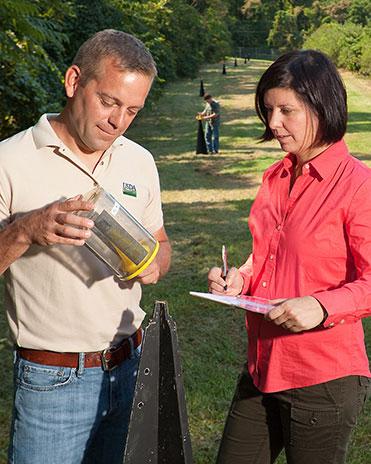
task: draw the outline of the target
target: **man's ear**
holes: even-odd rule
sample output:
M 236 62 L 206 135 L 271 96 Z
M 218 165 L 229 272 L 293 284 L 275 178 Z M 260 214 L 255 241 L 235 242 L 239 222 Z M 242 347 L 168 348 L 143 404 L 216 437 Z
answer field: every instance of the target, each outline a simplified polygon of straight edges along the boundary
M 67 70 L 65 74 L 65 90 L 67 97 L 71 98 L 74 96 L 79 84 L 81 77 L 81 72 L 80 68 L 76 65 L 71 65 Z

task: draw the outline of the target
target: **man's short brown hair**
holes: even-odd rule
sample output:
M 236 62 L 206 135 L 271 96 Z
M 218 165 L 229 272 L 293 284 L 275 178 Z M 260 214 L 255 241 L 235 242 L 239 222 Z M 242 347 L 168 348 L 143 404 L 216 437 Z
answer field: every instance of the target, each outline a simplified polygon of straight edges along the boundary
M 73 64 L 77 65 L 81 71 L 81 80 L 83 84 L 98 74 L 100 70 L 100 65 L 104 59 L 112 58 L 119 69 L 131 72 L 137 72 L 153 78 L 157 75 L 156 64 L 150 52 L 140 40 L 132 35 L 124 32 L 112 29 L 106 29 L 96 33 L 81 45 L 73 60 Z

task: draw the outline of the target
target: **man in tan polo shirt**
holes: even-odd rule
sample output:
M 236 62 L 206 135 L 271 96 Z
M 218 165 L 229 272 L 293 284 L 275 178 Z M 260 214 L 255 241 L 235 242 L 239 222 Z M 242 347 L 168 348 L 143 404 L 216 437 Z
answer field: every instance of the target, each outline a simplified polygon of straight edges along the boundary
M 144 105 L 156 73 L 156 68 L 152 56 L 140 41 L 131 35 L 112 30 L 98 32 L 82 45 L 65 75 L 66 106 L 60 114 L 44 114 L 36 125 L 0 143 L 0 270 L 5 276 L 5 306 L 12 336 L 16 345 L 15 368 L 16 388 L 11 440 L 9 450 L 9 462 L 16 464 L 122 463 L 124 447 L 141 345 L 141 323 L 145 315 L 140 306 L 141 284 L 155 284 L 169 269 L 171 249 L 163 223 L 158 174 L 151 153 L 122 135 Z M 160 243 L 160 249 L 154 261 L 136 279 L 125 282 L 119 281 L 101 261 L 83 245 L 91 233 L 92 221 L 74 213 L 93 209 L 93 205 L 82 200 L 81 195 L 93 188 L 97 183 L 114 195 Z

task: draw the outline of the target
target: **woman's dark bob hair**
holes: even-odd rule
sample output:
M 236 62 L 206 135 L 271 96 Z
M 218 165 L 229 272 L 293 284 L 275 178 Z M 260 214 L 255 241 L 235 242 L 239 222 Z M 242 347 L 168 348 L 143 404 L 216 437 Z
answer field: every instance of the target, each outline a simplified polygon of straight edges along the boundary
M 268 124 L 267 111 L 264 104 L 265 93 L 272 88 L 284 88 L 294 90 L 300 100 L 317 116 L 319 122 L 318 129 L 313 146 L 318 146 L 339 141 L 345 135 L 347 120 L 347 96 L 343 82 L 335 66 L 326 55 L 318 51 L 312 50 L 291 51 L 278 58 L 262 75 L 258 84 L 255 97 L 255 106 L 257 114 L 265 126 L 265 131 L 261 138 L 261 142 L 272 140 L 274 136 Z

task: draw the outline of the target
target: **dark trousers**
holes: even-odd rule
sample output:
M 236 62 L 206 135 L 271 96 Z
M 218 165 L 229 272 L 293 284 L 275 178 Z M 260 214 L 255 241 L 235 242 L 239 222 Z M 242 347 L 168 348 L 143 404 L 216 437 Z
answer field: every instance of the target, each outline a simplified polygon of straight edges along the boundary
M 240 376 L 226 423 L 216 464 L 269 464 L 274 462 L 284 447 L 288 464 L 336 464 L 345 463 L 346 451 L 351 432 L 366 400 L 370 385 L 370 379 L 358 376 L 349 376 L 313 386 L 300 388 L 274 393 L 264 394 L 255 387 L 246 367 Z

